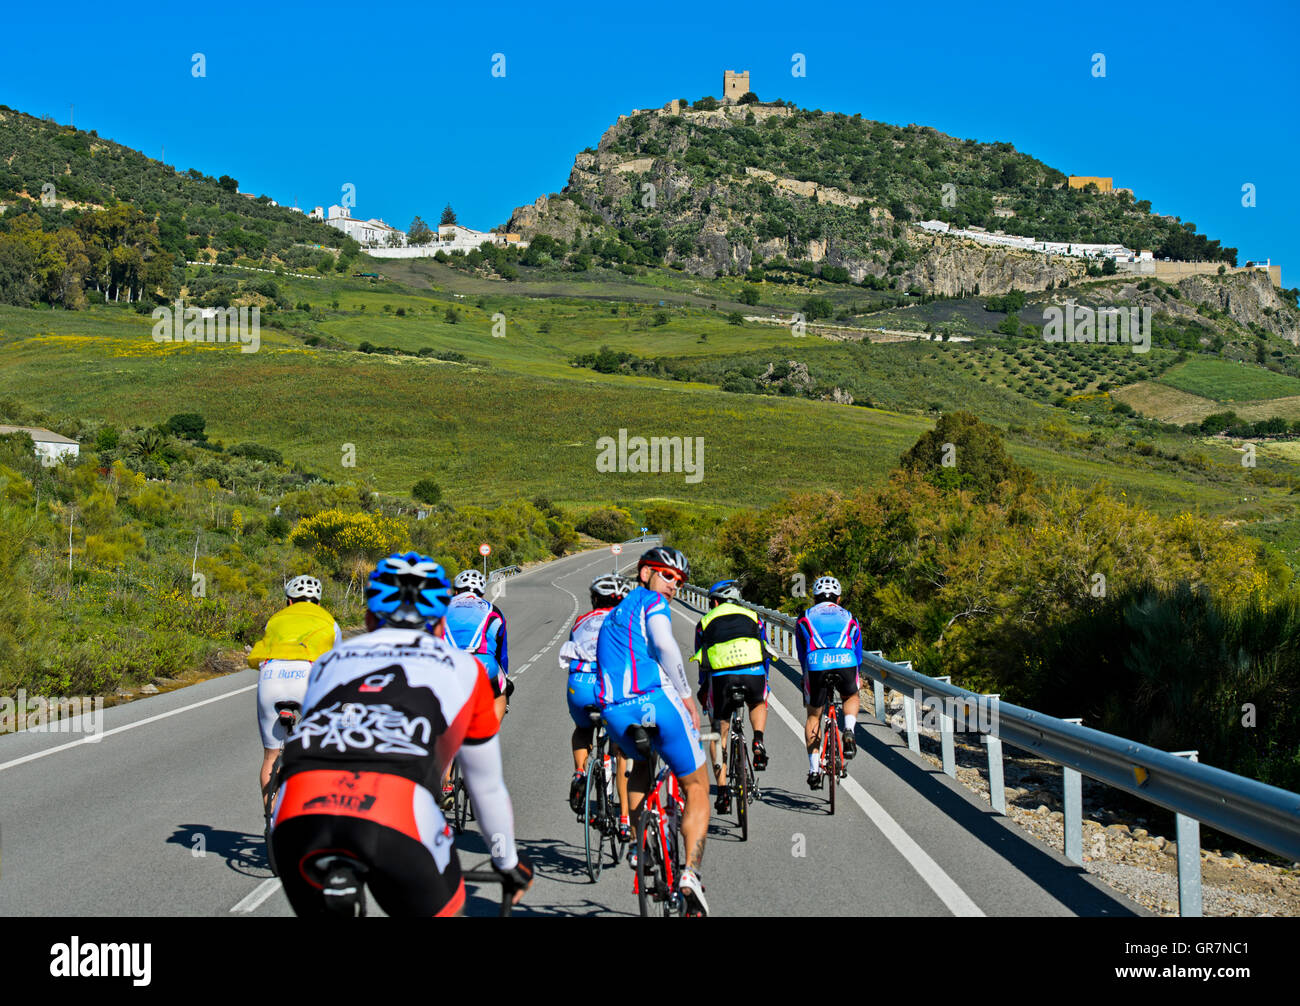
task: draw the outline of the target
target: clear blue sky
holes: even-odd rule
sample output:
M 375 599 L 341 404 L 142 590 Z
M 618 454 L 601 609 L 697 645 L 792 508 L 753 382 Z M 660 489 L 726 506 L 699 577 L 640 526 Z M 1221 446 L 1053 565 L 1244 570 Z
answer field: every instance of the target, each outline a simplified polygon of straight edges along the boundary
M 890 3 L 877 8 L 830 4 L 715 4 L 602 4 L 551 13 L 534 4 L 476 3 L 438 11 L 423 3 L 137 3 L 124 10 L 74 0 L 0 38 L 0 103 L 66 123 L 73 104 L 76 124 L 157 157 L 164 146 L 167 164 L 237 177 L 242 189 L 308 208 L 338 202 L 344 182 L 356 185 L 358 216 L 377 216 L 404 229 L 417 212 L 431 223 L 450 201 L 465 224 L 485 229 L 505 221 L 513 208 L 564 186 L 574 157 L 624 111 L 720 92 L 723 69 L 748 69 L 757 95 L 900 124 L 919 123 L 962 138 L 1007 142 L 1068 173 L 1105 175 L 1240 252 L 1238 258 L 1281 261 L 1288 286 L 1300 279 L 1300 195 L 1297 191 L 1300 14 L 1291 3 L 1142 5 Z M 206 78 L 191 76 L 191 56 L 206 56 Z M 806 77 L 791 76 L 793 53 L 806 56 Z M 505 54 L 505 77 L 491 76 L 493 53 Z M 1106 77 L 1092 76 L 1094 52 L 1106 56 Z M 1241 206 L 1245 183 L 1256 186 L 1256 207 Z

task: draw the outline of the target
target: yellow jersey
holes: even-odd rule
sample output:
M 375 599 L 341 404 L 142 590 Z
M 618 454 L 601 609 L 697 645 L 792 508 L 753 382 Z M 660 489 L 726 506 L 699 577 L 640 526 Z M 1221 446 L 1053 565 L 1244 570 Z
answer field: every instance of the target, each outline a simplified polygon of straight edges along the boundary
M 268 621 L 263 637 L 255 644 L 247 656 L 247 664 L 255 669 L 268 659 L 313 661 L 342 641 L 341 633 L 333 617 L 320 606 L 309 601 L 301 601 L 287 606 L 274 614 Z

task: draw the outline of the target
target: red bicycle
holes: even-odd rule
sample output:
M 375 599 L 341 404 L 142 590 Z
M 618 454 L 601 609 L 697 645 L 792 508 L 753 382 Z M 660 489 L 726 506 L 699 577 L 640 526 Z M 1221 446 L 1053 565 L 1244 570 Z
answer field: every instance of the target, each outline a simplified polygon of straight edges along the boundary
M 819 729 L 821 737 L 821 768 L 823 776 L 827 781 L 829 801 L 829 812 L 832 816 L 835 812 L 836 802 L 837 781 L 847 775 L 843 751 L 843 740 L 839 724 L 842 704 L 837 687 L 832 683 L 829 687 L 828 701 L 823 713 Z
M 678 890 L 678 882 L 683 869 L 679 828 L 683 803 L 677 779 L 666 764 L 659 766 L 656 752 L 650 741 L 649 731 L 656 728 L 632 727 L 629 732 L 636 748 L 648 761 L 652 784 L 642 804 L 637 823 L 634 850 L 636 872 L 634 884 L 642 917 L 648 917 L 659 910 L 665 918 L 685 915 L 685 901 Z M 667 801 L 662 795 L 667 788 Z

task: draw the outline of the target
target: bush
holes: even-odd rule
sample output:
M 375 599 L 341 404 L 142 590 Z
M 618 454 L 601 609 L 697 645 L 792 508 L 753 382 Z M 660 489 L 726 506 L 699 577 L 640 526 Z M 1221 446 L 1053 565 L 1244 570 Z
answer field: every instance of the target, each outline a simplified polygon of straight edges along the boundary
M 281 464 L 283 459 L 280 451 L 254 443 L 242 443 L 230 449 L 228 453 L 234 456 L 241 456 L 277 465 Z
M 432 505 L 437 503 L 441 500 L 442 494 L 441 488 L 430 478 L 425 478 L 418 481 L 412 489 L 412 497 L 418 501 Z
M 576 530 L 603 541 L 612 542 L 620 542 L 631 538 L 638 530 L 627 510 L 615 507 L 603 507 L 590 511 L 576 526 Z
M 202 415 L 194 413 L 172 415 L 162 426 L 164 432 L 175 436 L 194 441 L 203 441 L 207 439 L 204 431 L 206 423 Z

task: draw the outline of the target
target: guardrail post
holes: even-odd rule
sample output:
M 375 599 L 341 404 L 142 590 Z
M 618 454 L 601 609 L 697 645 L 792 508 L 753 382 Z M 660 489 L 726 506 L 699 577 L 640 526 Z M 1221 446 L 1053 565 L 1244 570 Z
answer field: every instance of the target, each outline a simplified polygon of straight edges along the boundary
M 993 733 L 982 735 L 988 754 L 988 765 L 990 798 L 992 809 L 1005 816 L 1006 808 L 1001 739 Z M 997 692 L 987 698 L 996 698 L 1001 697 Z
M 1066 858 L 1079 865 L 1083 863 L 1082 843 L 1081 773 L 1067 766 L 1063 766 L 1064 810 L 1064 850 Z M 1063 721 L 1082 725 L 1082 718 L 1067 718 Z
M 919 754 L 919 733 L 917 723 L 916 698 L 903 692 L 903 696 L 905 725 L 908 737 L 908 746 L 911 751 Z M 899 661 L 898 665 L 912 671 L 911 661 Z
M 942 703 L 940 710 L 942 765 L 944 773 L 955 779 L 954 720 L 948 711 L 947 704 Z M 951 684 L 951 676 L 945 675 L 943 676 L 936 676 L 936 680 Z
M 1176 813 L 1176 831 L 1180 917 L 1201 917 L 1203 913 L 1202 898 L 1202 875 L 1200 851 L 1200 822 L 1193 818 Z M 1198 751 L 1187 751 L 1171 752 L 1174 756 L 1187 758 L 1193 762 L 1198 762 Z

